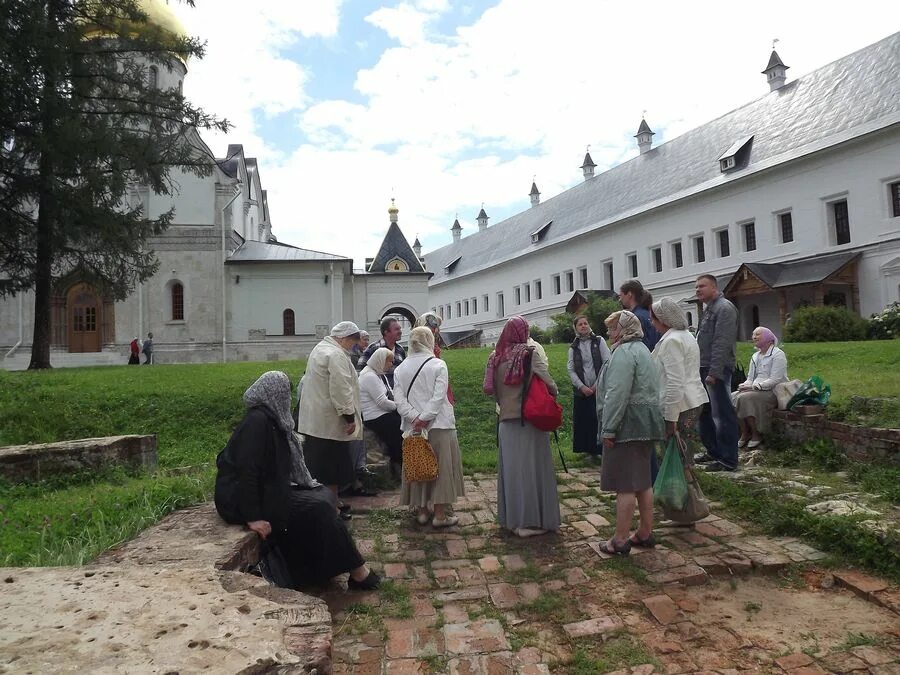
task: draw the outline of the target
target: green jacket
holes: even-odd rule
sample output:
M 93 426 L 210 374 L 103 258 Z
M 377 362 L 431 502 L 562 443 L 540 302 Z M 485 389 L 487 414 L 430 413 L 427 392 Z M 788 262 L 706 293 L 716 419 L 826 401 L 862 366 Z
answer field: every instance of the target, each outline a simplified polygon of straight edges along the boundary
M 665 436 L 665 425 L 659 401 L 659 376 L 648 349 L 640 340 L 623 343 L 613 350 L 611 358 L 605 363 L 600 374 L 597 392 L 597 417 L 600 421 L 600 438 L 615 438 L 616 442 L 664 440 Z

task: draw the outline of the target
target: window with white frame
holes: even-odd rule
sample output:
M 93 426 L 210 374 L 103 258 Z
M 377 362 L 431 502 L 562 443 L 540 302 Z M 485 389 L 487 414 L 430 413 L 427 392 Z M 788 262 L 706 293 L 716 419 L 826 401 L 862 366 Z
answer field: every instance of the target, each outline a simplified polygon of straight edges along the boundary
M 503 292 L 497 292 L 497 315 L 500 319 L 505 317 L 505 309 L 504 296 Z
M 465 300 L 463 303 L 465 316 L 469 316 L 470 312 L 470 304 L 469 300 Z
M 588 271 L 586 266 L 585 266 L 578 269 L 580 288 L 583 289 L 589 289 L 588 278 Z
M 891 217 L 900 217 L 900 181 L 889 183 L 888 187 L 890 207 L 889 212 Z
M 514 302 L 516 306 L 522 305 L 521 304 L 521 290 L 519 286 L 515 286 L 513 290 L 514 290 Z
M 697 263 L 702 263 L 706 261 L 705 242 L 704 235 L 700 235 L 693 238 L 694 262 Z
M 573 271 L 570 270 L 565 272 L 566 284 L 566 288 L 568 292 L 574 292 L 574 276 Z
M 488 295 L 484 295 L 482 299 L 483 301 L 483 310 L 484 312 L 488 312 L 490 311 L 489 306 L 489 297 Z
M 730 240 L 728 227 L 716 231 L 715 233 L 718 249 L 718 256 L 723 258 L 730 256 Z
M 554 274 L 552 278 L 553 291 L 554 295 L 561 295 L 561 278 L 560 274 Z
M 524 289 L 525 303 L 530 303 L 531 301 L 531 287 L 530 283 L 525 283 L 524 285 Z
M 462 305 L 461 301 L 457 301 L 456 305 L 456 309 L 457 317 L 460 318 L 462 317 Z
M 779 241 L 782 243 L 791 243 L 794 239 L 793 224 L 791 210 L 777 214 L 777 217 Z
M 682 242 L 678 241 L 671 244 L 672 251 L 672 258 L 673 264 L 675 268 L 680 268 L 684 266 L 683 252 L 682 247 Z
M 607 261 L 603 263 L 605 288 L 609 290 L 614 290 L 614 280 L 613 265 L 612 261 Z
M 828 211 L 830 223 L 833 233 L 833 240 L 836 245 L 841 245 L 849 243 L 851 241 L 848 203 L 846 199 L 842 199 L 830 203 Z
M 478 299 L 473 297 L 471 300 L 472 312 L 473 316 L 478 314 L 478 309 L 477 300 Z
M 631 278 L 638 278 L 638 262 L 637 253 L 630 253 L 626 255 L 626 267 Z
M 542 281 L 539 279 L 534 281 L 534 291 L 536 300 L 542 300 Z
M 650 249 L 651 259 L 651 271 L 656 272 L 661 272 L 663 268 L 662 255 L 662 247 L 657 246 Z
M 755 224 L 754 220 L 740 224 L 741 230 L 743 237 L 744 251 L 747 252 L 755 251 L 757 247 Z

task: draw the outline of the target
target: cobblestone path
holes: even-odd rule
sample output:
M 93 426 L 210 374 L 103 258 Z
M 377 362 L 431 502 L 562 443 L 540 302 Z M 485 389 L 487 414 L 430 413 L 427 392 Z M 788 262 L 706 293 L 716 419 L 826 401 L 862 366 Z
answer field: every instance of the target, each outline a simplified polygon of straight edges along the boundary
M 713 514 L 693 527 L 658 527 L 661 545 L 651 552 L 635 549 L 629 558 L 605 559 L 596 546 L 613 532 L 614 496 L 597 491 L 597 470 L 575 469 L 558 477 L 564 524 L 561 533 L 523 540 L 502 533 L 496 524 L 496 476 L 478 475 L 466 479 L 467 498 L 455 506 L 461 524 L 445 532 L 418 526 L 392 493 L 354 501 L 353 531 L 365 556 L 388 581 L 379 592 L 361 594 L 332 589 L 322 594 L 332 610 L 335 672 L 361 674 L 450 673 L 457 674 L 624 673 L 735 673 L 744 671 L 804 674 L 866 672 L 876 675 L 900 674 L 900 589 L 869 575 L 822 566 L 827 556 L 795 539 L 749 535 L 741 525 Z

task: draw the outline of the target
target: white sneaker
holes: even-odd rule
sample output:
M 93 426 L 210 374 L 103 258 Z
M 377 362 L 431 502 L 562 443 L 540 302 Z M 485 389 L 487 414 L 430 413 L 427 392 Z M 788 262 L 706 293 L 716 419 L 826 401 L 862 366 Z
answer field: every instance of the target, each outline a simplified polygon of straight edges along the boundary
M 761 445 L 762 444 L 762 440 L 751 440 L 747 443 L 747 447 L 752 449 L 757 447 Z
M 516 535 L 522 538 L 526 538 L 545 534 L 548 531 L 544 529 L 530 528 L 519 528 L 515 530 Z
M 450 515 L 452 516 L 447 516 L 443 519 L 434 518 L 432 522 L 432 526 L 436 528 L 452 527 L 458 524 L 459 518 L 456 516 Z
M 748 442 L 748 441 L 743 439 L 739 439 L 737 446 L 739 448 L 743 448 L 747 446 Z
M 422 525 L 426 525 L 431 519 L 431 514 L 427 512 L 423 513 L 419 513 L 416 518 L 418 524 Z

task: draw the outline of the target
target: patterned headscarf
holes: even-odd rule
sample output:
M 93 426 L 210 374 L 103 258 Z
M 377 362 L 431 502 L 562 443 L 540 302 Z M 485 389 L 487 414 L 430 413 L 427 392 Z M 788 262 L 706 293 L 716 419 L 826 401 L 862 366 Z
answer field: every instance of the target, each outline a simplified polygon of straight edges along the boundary
M 442 323 L 441 318 L 433 312 L 428 311 L 422 314 L 417 320 L 414 327 L 426 327 L 432 330 L 433 332 L 439 329 Z
M 769 348 L 769 347 L 777 343 L 777 338 L 771 330 L 763 326 L 759 326 L 753 331 L 758 333 L 758 340 L 756 346 L 757 350 L 762 353 L 766 352 Z
M 685 314 L 674 299 L 670 297 L 664 297 L 652 304 L 652 312 L 661 323 L 675 330 L 683 330 L 687 329 L 687 322 Z
M 529 351 L 527 345 L 529 334 L 529 327 L 527 322 L 523 317 L 516 315 L 510 318 L 504 327 L 494 351 L 489 358 L 486 367 L 483 385 L 484 392 L 493 396 L 494 390 L 494 379 L 496 368 L 505 361 L 510 361 L 510 365 L 503 382 L 508 385 L 515 385 L 520 383 L 524 375 L 524 361 Z
M 410 333 L 409 342 L 410 350 L 412 354 L 423 353 L 433 354 L 435 341 L 432 331 L 428 327 L 421 326 L 412 329 Z
M 374 352 L 367 362 L 366 368 L 372 370 L 379 376 L 384 375 L 386 370 L 385 366 L 387 357 L 394 357 L 394 351 L 382 346 Z
M 627 310 L 621 310 L 610 315 L 605 321 L 606 325 L 611 329 L 617 325 L 621 331 L 619 338 L 610 348 L 614 350 L 623 343 L 642 339 L 644 334 L 640 321 L 637 316 Z
M 294 421 L 291 411 L 291 399 L 290 380 L 285 373 L 278 371 L 268 371 L 259 377 L 256 382 L 247 389 L 242 398 L 248 410 L 257 407 L 265 409 L 276 419 L 279 430 L 285 435 L 290 449 L 291 459 L 291 481 L 303 487 L 313 487 L 319 484 L 312 478 L 306 465 L 298 435 L 293 431 Z

